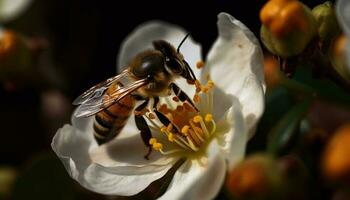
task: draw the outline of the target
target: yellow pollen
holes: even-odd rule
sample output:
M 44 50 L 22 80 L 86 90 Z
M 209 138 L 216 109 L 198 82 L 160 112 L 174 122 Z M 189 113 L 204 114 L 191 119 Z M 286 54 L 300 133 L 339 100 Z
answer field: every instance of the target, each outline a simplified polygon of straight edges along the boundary
M 198 115 L 194 117 L 193 120 L 195 123 L 200 123 L 198 122 L 202 121 L 202 117 L 199 115 Z
M 164 126 L 160 128 L 160 131 L 164 133 L 166 132 L 167 128 Z
M 195 94 L 193 98 L 193 99 L 195 103 L 199 103 L 200 101 L 200 96 L 197 94 Z
M 204 67 L 205 63 L 204 62 L 200 60 L 200 62 L 199 60 L 196 64 L 197 69 L 200 69 Z
M 169 133 L 168 136 L 168 140 L 171 142 L 175 141 L 174 140 L 174 134 L 173 133 Z
M 182 133 L 185 135 L 187 134 L 190 127 L 191 126 L 186 125 L 182 127 L 181 132 Z
M 158 143 L 154 143 L 152 146 L 154 150 L 160 150 L 164 147 L 163 146 L 162 144 L 157 142 Z
M 209 122 L 213 120 L 213 118 L 212 114 L 206 114 L 205 119 L 206 122 Z
M 215 83 L 211 80 L 208 80 L 207 85 L 207 87 L 211 89 L 212 87 L 213 89 L 214 84 Z
M 150 146 L 151 145 L 155 145 L 153 144 L 157 143 L 157 139 L 155 138 L 151 138 L 149 141 Z
M 210 88 L 206 86 L 201 88 L 203 89 L 201 91 L 205 93 L 209 93 L 208 92 Z
M 200 92 L 202 87 L 201 83 L 197 80 L 195 82 L 196 89 L 196 93 L 199 93 Z

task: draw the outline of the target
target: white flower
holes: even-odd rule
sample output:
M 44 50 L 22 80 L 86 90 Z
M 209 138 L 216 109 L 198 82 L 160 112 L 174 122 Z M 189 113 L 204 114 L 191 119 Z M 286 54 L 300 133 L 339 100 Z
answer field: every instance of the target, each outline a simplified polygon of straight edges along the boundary
M 0 0 L 0 21 L 3 22 L 7 22 L 14 19 L 24 12 L 29 6 L 31 4 L 32 0 Z
M 346 59 L 348 70 L 349 73 L 350 71 L 350 1 L 346 0 L 338 0 L 336 4 L 336 13 L 341 26 L 345 34 L 347 39 L 346 44 L 346 50 L 345 48 L 346 54 Z
M 142 191 L 152 182 L 164 176 L 173 165 L 181 158 L 185 158 L 185 162 L 179 167 L 164 195 L 159 199 L 212 199 L 217 195 L 223 183 L 227 170 L 244 156 L 246 143 L 254 131 L 255 126 L 263 111 L 265 88 L 262 69 L 262 52 L 257 40 L 251 32 L 241 23 L 228 14 L 222 12 L 218 17 L 219 36 L 206 59 L 206 65 L 202 71 L 195 69 L 196 62 L 201 59 L 200 52 L 200 46 L 189 39 L 181 46 L 181 51 L 190 65 L 205 85 L 207 73 L 211 78 L 206 87 L 207 92 L 202 93 L 198 106 L 200 113 L 196 115 L 190 112 L 182 112 L 180 122 L 173 122 L 177 125 L 187 123 L 190 127 L 182 128 L 185 136 L 181 137 L 158 125 L 157 120 L 149 120 L 152 130 L 153 137 L 152 142 L 154 149 L 160 151 L 153 151 L 149 160 L 143 159 L 147 149 L 143 144 L 132 118 L 128 122 L 118 137 L 109 143 L 100 146 L 93 140 L 92 119 L 88 118 L 78 119 L 73 117 L 71 125 L 66 125 L 58 131 L 53 139 L 52 147 L 61 160 L 72 177 L 85 187 L 96 192 L 109 195 L 133 195 Z M 152 41 L 156 39 L 164 39 L 175 45 L 181 41 L 186 32 L 179 27 L 159 21 L 152 21 L 138 27 L 126 40 L 121 47 L 118 66 L 123 66 L 137 53 L 150 46 Z M 182 81 L 177 84 L 191 97 L 194 93 L 194 87 Z M 169 110 L 172 114 L 176 115 L 175 111 Z M 195 128 L 189 123 L 196 123 Z M 167 103 L 169 107 L 174 103 Z

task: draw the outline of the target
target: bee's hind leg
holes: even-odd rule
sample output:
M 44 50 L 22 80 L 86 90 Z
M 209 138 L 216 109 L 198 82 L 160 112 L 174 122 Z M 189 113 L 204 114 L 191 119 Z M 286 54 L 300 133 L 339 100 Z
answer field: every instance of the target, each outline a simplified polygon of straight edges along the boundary
M 152 137 L 152 135 L 149 127 L 146 121 L 142 115 L 143 114 L 139 114 L 143 111 L 142 110 L 146 108 L 149 102 L 149 99 L 147 99 L 135 109 L 135 122 L 137 127 L 140 131 L 141 136 L 144 143 L 148 149 L 148 153 L 143 157 L 148 160 L 150 155 L 152 151 L 152 147 L 149 143 L 149 141 Z

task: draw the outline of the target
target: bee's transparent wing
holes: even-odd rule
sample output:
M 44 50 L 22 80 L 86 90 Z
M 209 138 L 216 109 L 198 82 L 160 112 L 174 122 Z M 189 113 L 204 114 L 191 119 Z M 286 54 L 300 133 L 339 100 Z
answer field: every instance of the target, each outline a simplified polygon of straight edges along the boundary
M 130 94 L 139 88 L 145 85 L 149 82 L 148 79 L 143 79 L 133 82 L 129 85 L 125 86 L 121 86 L 119 87 L 114 91 L 108 93 L 104 93 L 101 97 L 95 98 L 91 98 L 85 101 L 75 110 L 74 115 L 76 117 L 88 117 L 97 113 L 107 108 L 112 105 L 126 96 Z
M 99 99 L 103 96 L 105 92 L 109 87 L 109 86 L 117 81 L 118 81 L 124 77 L 128 76 L 128 72 L 130 72 L 126 69 L 119 74 L 104 81 L 92 87 L 86 91 L 74 100 L 72 104 L 74 105 L 78 105 L 85 104 L 88 102 L 94 104 L 95 101 L 99 101 Z

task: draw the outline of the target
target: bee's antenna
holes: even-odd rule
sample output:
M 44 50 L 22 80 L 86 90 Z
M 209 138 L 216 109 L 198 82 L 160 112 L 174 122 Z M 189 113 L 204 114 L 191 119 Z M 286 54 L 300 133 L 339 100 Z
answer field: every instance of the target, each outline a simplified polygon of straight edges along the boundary
M 187 33 L 186 35 L 180 43 L 177 48 L 177 52 L 179 53 L 180 52 L 180 48 L 185 41 L 187 39 L 190 34 L 191 33 Z

